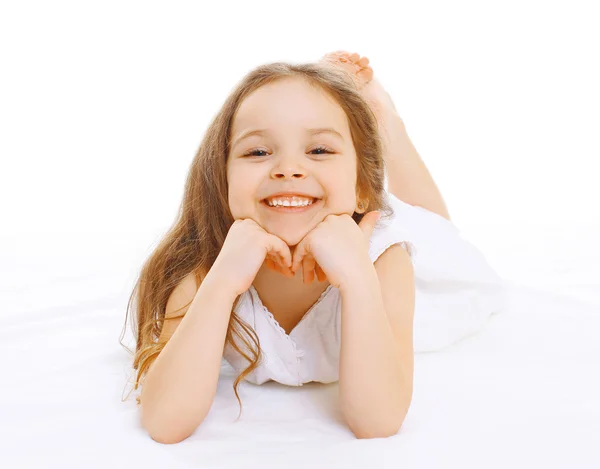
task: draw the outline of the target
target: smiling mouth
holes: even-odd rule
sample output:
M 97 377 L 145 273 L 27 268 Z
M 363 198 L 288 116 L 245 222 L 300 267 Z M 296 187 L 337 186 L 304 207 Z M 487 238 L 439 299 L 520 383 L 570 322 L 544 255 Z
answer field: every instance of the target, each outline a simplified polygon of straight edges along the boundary
M 266 199 L 263 199 L 260 203 L 265 207 L 270 210 L 277 212 L 284 213 L 295 213 L 304 212 L 309 210 L 321 204 L 322 199 L 318 198 L 314 198 L 310 204 L 304 205 L 295 205 L 297 206 L 289 205 L 281 205 L 273 206 L 268 204 Z

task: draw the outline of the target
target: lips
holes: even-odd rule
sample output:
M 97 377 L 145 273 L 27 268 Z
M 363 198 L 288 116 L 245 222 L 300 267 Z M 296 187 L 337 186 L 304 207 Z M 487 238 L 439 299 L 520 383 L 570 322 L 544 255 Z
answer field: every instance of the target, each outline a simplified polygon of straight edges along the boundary
M 284 213 L 295 213 L 308 211 L 320 205 L 322 199 L 316 198 L 313 203 L 303 206 L 271 206 L 267 204 L 267 199 L 264 199 L 260 202 L 263 206 L 272 211 Z
M 262 202 L 266 203 L 270 200 L 283 199 L 294 199 L 292 198 L 295 197 L 298 199 L 306 200 L 310 200 L 312 204 L 313 203 L 317 202 L 316 201 L 320 200 L 319 198 L 302 196 L 294 196 L 292 197 L 288 196 L 271 196 L 262 200 Z
M 263 200 L 267 199 L 276 198 L 290 198 L 294 197 L 303 198 L 315 199 L 319 198 L 311 194 L 302 193 L 298 193 L 280 192 L 281 193 L 277 193 L 271 194 L 263 199 Z

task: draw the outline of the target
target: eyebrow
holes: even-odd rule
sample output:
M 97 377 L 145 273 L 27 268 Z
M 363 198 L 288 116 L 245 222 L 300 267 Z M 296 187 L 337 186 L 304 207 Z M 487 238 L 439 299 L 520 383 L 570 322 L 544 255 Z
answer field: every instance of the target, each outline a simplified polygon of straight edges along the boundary
M 233 148 L 243 140 L 252 136 L 258 135 L 259 136 L 266 135 L 270 133 L 268 129 L 258 129 L 245 132 L 234 140 L 231 148 Z M 332 128 L 328 127 L 318 128 L 305 129 L 307 134 L 312 135 L 316 135 L 325 133 L 329 133 L 344 141 L 343 136 L 339 132 Z

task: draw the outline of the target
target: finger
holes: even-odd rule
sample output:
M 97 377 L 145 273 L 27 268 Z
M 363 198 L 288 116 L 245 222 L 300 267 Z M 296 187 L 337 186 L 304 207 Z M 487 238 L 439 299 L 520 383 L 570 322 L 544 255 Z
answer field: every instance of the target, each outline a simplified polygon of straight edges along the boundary
M 369 240 L 374 229 L 376 223 L 380 216 L 380 213 L 377 211 L 371 211 L 364 215 L 359 224 L 359 226 L 365 235 L 366 239 Z
M 285 258 L 276 250 L 269 246 L 268 248 L 272 248 L 267 253 L 265 257 L 265 263 L 269 269 L 289 277 L 293 277 L 294 275 L 286 264 Z M 284 242 L 285 247 L 289 249 Z
M 292 259 L 290 249 L 288 245 L 282 240 L 281 241 L 281 248 L 279 252 L 281 256 L 282 260 L 282 265 L 284 265 L 288 267 L 291 267 L 292 263 Z
M 277 272 L 277 267 L 275 263 L 270 259 L 265 259 L 265 263 L 269 269 Z
M 311 284 L 314 280 L 314 270 L 316 262 L 313 256 L 309 254 L 303 258 L 302 264 L 303 272 L 303 280 L 305 284 Z
M 291 268 L 293 272 L 296 272 L 300 267 L 302 261 L 306 253 L 305 243 L 302 240 L 296 247 L 293 257 L 292 263 L 292 267 Z
M 278 261 L 277 263 L 278 271 L 282 274 L 289 277 L 293 277 L 295 273 L 293 273 L 288 265 L 287 266 L 285 260 L 279 253 L 278 256 Z
M 268 234 L 268 247 L 271 252 L 277 256 L 278 254 L 283 260 L 282 265 L 291 266 L 292 261 L 290 249 L 288 245 L 280 238 L 276 236 Z
M 319 282 L 323 282 L 327 280 L 327 276 L 326 275 L 322 269 L 319 264 L 316 264 L 316 268 L 315 268 L 317 276 Z
M 284 272 L 279 259 L 277 258 L 276 260 L 272 261 L 271 262 L 273 266 L 273 270 L 278 273 L 283 274 L 285 274 L 285 272 Z
M 276 268 L 280 262 L 280 258 L 277 252 L 271 252 L 267 255 L 266 259 L 268 259 L 273 267 L 275 270 Z

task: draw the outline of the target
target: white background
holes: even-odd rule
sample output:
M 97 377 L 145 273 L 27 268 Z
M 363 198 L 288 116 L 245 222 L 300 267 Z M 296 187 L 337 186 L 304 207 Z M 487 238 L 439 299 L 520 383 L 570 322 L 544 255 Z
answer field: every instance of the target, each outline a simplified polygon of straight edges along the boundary
M 391 94 L 412 139 L 443 193 L 454 222 L 487 253 L 499 269 L 505 268 L 493 257 L 496 231 L 517 249 L 544 258 L 547 249 L 566 250 L 562 256 L 597 256 L 560 240 L 595 232 L 600 224 L 598 175 L 600 86 L 598 17 L 591 2 L 304 2 L 4 2 L 0 8 L 0 37 L 2 65 L 0 96 L 1 213 L 0 254 L 18 259 L 23 271 L 6 273 L 9 282 L 29 272 L 35 278 L 32 261 L 55 254 L 68 273 L 68 258 L 90 256 L 90 268 L 115 253 L 131 257 L 118 269 L 127 268 L 130 281 L 153 246 L 174 221 L 188 168 L 207 126 L 231 90 L 244 74 L 259 64 L 279 60 L 297 62 L 316 60 L 327 52 L 342 49 L 368 56 L 376 74 Z M 534 229 L 556 241 L 543 246 L 523 241 L 522 233 Z
M 0 407 L 0 439 L 14 449 L 7 457 L 11 467 L 160 467 L 177 462 L 173 467 L 198 467 L 199 461 L 254 462 L 281 458 L 275 468 L 316 454 L 316 448 L 338 441 L 344 444 L 332 448 L 331 466 L 341 465 L 339 457 L 363 467 L 376 467 L 373 458 L 389 459 L 394 467 L 547 467 L 599 467 L 592 442 L 599 440 L 598 321 L 600 317 L 600 187 L 598 180 L 600 112 L 600 19 L 593 1 L 318 2 L 107 1 L 93 2 L 0 2 L 0 351 L 3 361 Z M 415 398 L 401 436 L 389 441 L 357 442 L 327 414 L 333 388 L 282 389 L 276 386 L 246 387 L 244 404 L 255 416 L 235 427 L 231 423 L 238 411 L 229 380 L 222 383 L 211 419 L 188 443 L 166 449 L 156 444 L 139 427 L 134 403 L 120 403 L 131 361 L 118 343 L 128 298 L 143 262 L 176 218 L 188 169 L 206 128 L 234 86 L 255 66 L 274 61 L 305 62 L 342 48 L 368 57 L 376 75 L 392 96 L 415 145 L 442 192 L 454 222 L 515 288 L 515 304 L 480 333 L 445 353 L 418 356 Z

